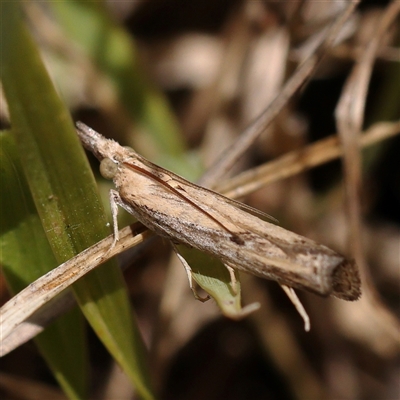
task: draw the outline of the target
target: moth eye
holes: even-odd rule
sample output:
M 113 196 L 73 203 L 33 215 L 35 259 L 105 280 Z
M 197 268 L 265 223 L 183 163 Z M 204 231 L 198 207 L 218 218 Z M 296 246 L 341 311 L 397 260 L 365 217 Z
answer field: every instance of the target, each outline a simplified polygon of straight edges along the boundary
M 100 166 L 100 172 L 102 176 L 106 179 L 113 179 L 116 174 L 118 170 L 118 165 L 113 161 L 109 158 L 105 158 L 101 161 Z

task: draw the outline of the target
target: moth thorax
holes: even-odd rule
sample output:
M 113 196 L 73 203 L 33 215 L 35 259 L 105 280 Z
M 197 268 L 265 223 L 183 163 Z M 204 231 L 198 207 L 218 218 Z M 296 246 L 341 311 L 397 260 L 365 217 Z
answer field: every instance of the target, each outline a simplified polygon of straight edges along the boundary
M 100 166 L 100 172 L 102 176 L 106 179 L 113 179 L 116 174 L 118 170 L 118 165 L 113 161 L 109 158 L 105 158 L 101 161 Z

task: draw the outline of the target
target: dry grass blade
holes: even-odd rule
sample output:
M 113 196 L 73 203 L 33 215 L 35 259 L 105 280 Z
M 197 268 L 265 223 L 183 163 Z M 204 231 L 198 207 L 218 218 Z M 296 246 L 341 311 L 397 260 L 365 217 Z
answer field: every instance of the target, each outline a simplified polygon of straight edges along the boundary
M 15 296 L 0 309 L 2 338 L 0 350 L 0 355 L 3 356 L 39 333 L 51 320 L 61 313 L 64 306 L 69 307 L 67 303 L 59 304 L 60 308 L 55 309 L 53 304 L 49 307 L 43 307 L 56 296 L 86 274 L 109 259 L 125 250 L 142 242 L 153 234 L 149 231 L 144 229 L 142 225 L 138 223 L 121 229 L 119 233 L 120 239 L 112 249 L 108 251 L 114 239 L 113 234 L 87 249 L 35 281 Z
M 360 148 L 361 132 L 364 119 L 365 106 L 368 87 L 374 62 L 379 52 L 379 46 L 386 33 L 400 12 L 400 2 L 394 0 L 386 9 L 371 35 L 369 44 L 361 55 L 348 79 L 336 110 L 336 117 L 340 140 L 343 148 L 347 211 L 349 226 L 349 251 L 357 261 L 365 284 L 365 297 L 363 301 L 369 304 L 364 308 L 368 314 L 377 321 L 376 325 L 387 330 L 390 335 L 394 335 L 394 339 L 400 342 L 398 334 L 400 327 L 400 323 L 380 301 L 369 274 L 366 260 L 365 260 L 362 242 L 361 188 L 361 161 Z
M 269 184 L 292 176 L 342 156 L 343 152 L 338 136 L 334 135 L 307 146 L 301 149 L 293 151 L 258 167 L 248 170 L 236 176 L 225 181 L 218 185 L 217 190 L 228 197 L 235 198 L 239 198 L 247 195 Z M 395 122 L 378 123 L 369 128 L 360 138 L 360 143 L 362 147 L 366 147 L 392 137 L 400 133 L 400 121 Z
M 345 10 L 326 32 L 321 43 L 312 55 L 302 63 L 294 74 L 288 81 L 275 99 L 265 111 L 254 120 L 227 151 L 224 157 L 214 164 L 212 168 L 201 178 L 200 183 L 202 186 L 213 187 L 216 181 L 224 175 L 237 161 L 240 157 L 254 142 L 273 120 L 279 114 L 290 99 L 311 75 L 324 55 L 326 50 L 330 47 L 336 38 L 340 30 L 349 17 L 353 12 L 359 1 L 354 1 L 349 4 Z
M 351 222 L 351 232 L 350 245 L 356 257 L 362 257 L 362 251 L 359 244 L 360 232 L 360 205 L 361 167 L 359 139 L 364 118 L 364 113 L 368 86 L 372 71 L 373 64 L 378 52 L 380 43 L 384 35 L 395 19 L 400 10 L 400 2 L 394 1 L 387 9 L 374 32 L 369 45 L 361 56 L 348 79 L 339 103 L 336 110 L 336 116 L 340 139 L 343 147 L 345 166 L 345 172 L 349 218 Z

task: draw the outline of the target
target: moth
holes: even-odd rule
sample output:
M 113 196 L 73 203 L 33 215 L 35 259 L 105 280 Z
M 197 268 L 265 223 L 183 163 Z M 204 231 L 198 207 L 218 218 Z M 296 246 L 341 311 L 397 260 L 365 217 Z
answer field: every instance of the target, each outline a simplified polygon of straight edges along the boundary
M 352 301 L 358 299 L 361 294 L 359 273 L 355 262 L 346 258 L 325 246 L 259 218 L 260 212 L 244 204 L 192 183 L 169 171 L 152 163 L 131 149 L 126 148 L 114 141 L 106 138 L 81 122 L 77 122 L 77 133 L 84 147 L 95 155 L 100 161 L 100 171 L 105 178 L 112 179 L 117 190 L 110 190 L 110 200 L 113 218 L 114 234 L 114 241 L 118 240 L 117 214 L 119 206 L 133 215 L 148 228 L 173 243 L 180 243 L 200 250 L 220 259 L 231 272 L 235 269 L 277 282 L 282 285 L 294 288 L 304 289 L 323 296 L 333 295 L 341 299 Z M 189 269 L 189 281 L 192 282 Z

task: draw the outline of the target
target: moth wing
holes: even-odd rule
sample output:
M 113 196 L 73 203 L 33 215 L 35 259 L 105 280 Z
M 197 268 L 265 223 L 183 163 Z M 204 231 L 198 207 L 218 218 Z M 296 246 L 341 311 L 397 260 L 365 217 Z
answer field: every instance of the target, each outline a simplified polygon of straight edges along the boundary
M 175 181 L 181 183 L 183 191 L 186 187 L 190 187 L 193 189 L 197 189 L 202 191 L 207 192 L 211 195 L 217 197 L 224 202 L 229 204 L 243 211 L 245 211 L 253 215 L 262 219 L 269 220 L 275 223 L 279 222 L 276 218 L 264 212 L 246 204 L 236 200 L 226 197 L 219 193 L 191 182 L 180 176 L 172 172 L 168 171 L 168 175 Z M 149 167 L 161 173 L 167 172 L 162 168 L 142 157 L 138 155 L 141 161 Z

